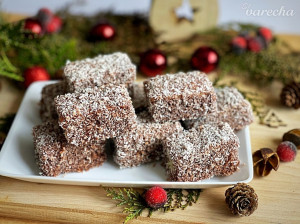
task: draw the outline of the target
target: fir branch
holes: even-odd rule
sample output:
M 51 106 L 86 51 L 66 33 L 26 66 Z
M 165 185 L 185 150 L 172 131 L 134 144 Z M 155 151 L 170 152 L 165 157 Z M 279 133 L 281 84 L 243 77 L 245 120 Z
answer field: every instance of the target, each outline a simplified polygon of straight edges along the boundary
M 12 47 L 17 48 L 28 49 L 27 45 L 30 41 L 26 36 L 26 30 L 25 32 L 23 28 L 24 26 L 24 21 L 20 21 L 15 23 L 10 23 L 0 24 L 0 48 L 3 50 L 7 50 Z
M 14 66 L 10 61 L 3 50 L 2 50 L 0 54 L 0 76 L 1 76 L 12 79 L 18 81 L 23 81 L 24 79 L 22 75 L 20 73 L 17 67 Z
M 200 197 L 201 189 L 184 189 L 186 190 L 180 189 L 167 189 L 168 200 L 163 209 L 164 209 L 165 212 L 169 211 L 173 211 L 176 209 L 180 208 L 184 210 L 187 206 L 191 206 L 198 201 L 199 197 Z
M 117 191 L 112 188 L 110 188 L 106 189 L 107 193 L 107 196 L 109 196 L 113 199 L 118 201 L 117 206 L 125 206 L 123 210 L 123 213 L 127 213 L 128 214 L 123 222 L 126 223 L 130 220 L 136 218 L 142 214 L 143 210 L 147 208 L 144 202 L 144 200 L 140 193 L 132 189 L 133 188 L 128 189 L 124 188 L 125 189 L 119 189 L 119 191 Z
M 192 204 L 197 202 L 200 196 L 201 189 L 189 189 L 185 190 L 179 189 L 166 189 L 167 193 L 167 202 L 163 208 L 155 209 L 148 207 L 142 195 L 138 191 L 131 189 L 133 188 L 128 189 L 124 188 L 117 191 L 113 188 L 109 188 L 105 190 L 109 193 L 106 195 L 117 201 L 117 206 L 125 206 L 123 209 L 123 213 L 129 214 L 125 217 L 124 223 L 126 223 L 130 220 L 136 218 L 141 215 L 144 210 L 148 210 L 148 218 L 152 215 L 154 211 L 164 211 L 162 212 L 173 211 L 179 208 L 184 209 L 188 206 L 191 206 Z
M 14 62 L 19 68 L 23 70 L 27 68 L 35 65 L 39 65 L 45 67 L 50 74 L 54 75 L 57 70 L 64 66 L 67 60 L 71 60 L 80 59 L 78 52 L 79 47 L 76 40 L 72 38 L 67 38 L 59 34 L 50 35 L 46 36 L 38 40 L 34 38 L 30 44 L 29 43 L 30 50 L 24 49 L 19 49 L 17 54 L 14 58 Z

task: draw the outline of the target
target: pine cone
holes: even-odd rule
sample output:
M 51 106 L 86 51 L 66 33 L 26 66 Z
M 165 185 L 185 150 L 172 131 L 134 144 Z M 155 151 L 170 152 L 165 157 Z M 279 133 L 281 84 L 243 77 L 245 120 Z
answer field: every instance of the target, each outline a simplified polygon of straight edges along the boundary
M 234 215 L 244 216 L 248 216 L 250 215 L 257 209 L 258 205 L 258 199 L 257 195 L 252 187 L 246 184 L 242 183 L 238 183 L 232 187 L 227 189 L 225 193 L 226 198 L 225 200 L 231 211 Z
M 300 106 L 300 82 L 293 82 L 287 85 L 283 88 L 280 96 L 282 104 L 289 107 L 293 107 L 297 110 Z

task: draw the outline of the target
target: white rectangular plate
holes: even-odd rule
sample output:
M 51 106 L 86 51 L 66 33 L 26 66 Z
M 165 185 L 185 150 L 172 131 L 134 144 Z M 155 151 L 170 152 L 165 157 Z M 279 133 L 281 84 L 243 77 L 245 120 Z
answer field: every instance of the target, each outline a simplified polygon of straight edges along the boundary
M 235 184 L 239 182 L 249 183 L 253 177 L 252 159 L 250 141 L 249 128 L 247 127 L 237 133 L 240 140 L 239 156 L 241 163 L 239 171 L 228 177 L 215 177 L 210 179 L 197 182 L 171 182 L 167 181 L 166 172 L 159 162 L 140 166 L 140 167 L 125 169 L 120 170 L 110 157 L 101 167 L 95 168 L 83 173 L 72 173 L 61 175 L 57 177 L 50 177 L 40 176 L 38 170 L 34 157 L 34 149 L 32 137 L 32 128 L 41 122 L 39 115 L 39 103 L 41 96 L 41 91 L 44 86 L 54 81 L 48 81 L 46 82 L 37 82 L 31 85 L 27 91 L 4 144 L 0 153 L 0 175 L 27 181 L 43 183 L 78 185 L 94 186 L 103 185 L 101 186 L 123 187 L 146 187 L 155 185 L 159 185 L 166 188 L 208 188 Z

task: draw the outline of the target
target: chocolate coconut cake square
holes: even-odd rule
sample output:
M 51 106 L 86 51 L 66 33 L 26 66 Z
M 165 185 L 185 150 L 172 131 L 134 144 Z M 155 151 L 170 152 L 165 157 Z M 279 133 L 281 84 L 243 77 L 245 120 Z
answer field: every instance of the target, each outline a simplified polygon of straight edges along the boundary
M 58 96 L 55 100 L 56 107 L 59 118 L 59 125 L 64 131 L 65 137 L 69 143 L 78 146 L 84 146 L 90 144 L 98 144 L 106 139 L 118 136 L 127 130 L 131 130 L 132 126 L 136 124 L 136 115 L 129 95 L 125 86 L 106 85 L 98 88 L 91 88 L 85 89 L 83 93 L 69 93 L 64 95 Z
M 185 128 L 188 129 L 199 126 L 199 125 L 207 123 L 222 122 L 227 122 L 233 130 L 237 131 L 242 129 L 253 122 L 253 114 L 252 110 L 251 105 L 242 95 L 236 88 L 232 87 L 226 87 L 224 88 L 217 88 L 215 89 L 217 97 L 217 112 L 206 116 L 201 117 L 195 120 L 190 120 L 184 121 Z
M 43 122 L 54 119 L 58 119 L 58 115 L 57 114 L 55 105 L 54 100 L 55 97 L 59 95 L 62 95 L 66 93 L 65 87 L 65 83 L 62 81 L 57 83 L 46 85 L 42 90 L 41 96 L 42 95 L 40 103 L 40 116 Z
M 162 145 L 161 140 L 163 139 L 172 133 L 182 131 L 182 128 L 179 122 L 166 122 L 162 124 L 156 123 L 154 122 L 148 112 L 144 111 L 138 115 L 138 124 L 132 129 L 125 132 L 119 136 L 114 139 L 114 145 L 115 149 L 114 154 L 114 161 L 122 168 L 134 167 L 146 163 L 159 160 L 163 157 Z
M 99 55 L 94 58 L 89 58 L 77 61 L 69 62 L 65 65 L 64 72 L 64 77 L 67 83 L 68 89 L 71 92 L 82 92 L 85 88 L 90 87 L 98 87 L 104 84 L 116 84 L 114 85 L 124 84 L 127 86 L 133 83 L 135 79 L 136 75 L 136 66 L 132 64 L 130 58 L 124 53 L 117 52 L 112 54 L 104 55 Z
M 51 122 L 47 122 L 43 124 L 35 126 L 33 129 L 33 136 L 35 151 L 36 161 L 38 165 L 41 175 L 48 176 L 56 176 L 64 173 L 75 172 L 81 172 L 86 171 L 94 167 L 97 167 L 103 164 L 106 159 L 105 148 L 105 143 L 104 141 L 97 145 L 89 145 L 82 147 L 78 147 L 68 143 L 60 127 L 53 121 Z
M 169 74 L 152 78 L 144 82 L 144 87 L 149 107 L 150 112 L 156 122 L 174 121 L 190 119 L 196 119 L 207 114 L 212 113 L 216 110 L 216 95 L 212 84 L 204 73 L 194 71 L 186 73 L 181 72 L 176 74 Z
M 221 176 L 226 176 L 232 174 L 238 169 L 239 161 L 238 156 L 239 140 L 231 128 L 228 123 L 220 123 L 218 124 L 207 124 L 199 126 L 197 129 L 192 129 L 188 131 L 176 132 L 166 137 L 163 141 L 163 146 L 165 157 L 165 166 L 170 180 L 175 181 L 189 181 L 193 182 L 213 177 L 214 175 Z

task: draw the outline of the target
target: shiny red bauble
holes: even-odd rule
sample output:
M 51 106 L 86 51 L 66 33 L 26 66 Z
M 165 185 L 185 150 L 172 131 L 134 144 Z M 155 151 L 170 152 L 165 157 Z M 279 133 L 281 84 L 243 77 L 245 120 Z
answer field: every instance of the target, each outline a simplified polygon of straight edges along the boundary
M 255 36 L 257 37 L 251 37 L 247 39 L 247 47 L 248 51 L 254 52 L 257 53 L 259 52 L 266 47 L 264 40 L 259 36 Z
M 36 19 L 40 22 L 43 27 L 44 27 L 52 20 L 53 16 L 53 14 L 51 10 L 47 8 L 41 8 L 38 12 L 36 16 Z
M 151 49 L 142 54 L 140 58 L 139 70 L 144 74 L 149 77 L 153 77 L 157 75 L 161 75 L 163 73 L 167 66 L 167 59 L 164 53 L 161 51 L 157 49 Z
M 44 67 L 37 66 L 33 66 L 25 70 L 23 76 L 24 74 L 24 79 L 25 79 L 24 83 L 26 88 L 32 83 L 36 81 L 50 80 L 50 76 L 46 69 L 42 68 Z
M 191 61 L 191 65 L 193 69 L 199 70 L 203 72 L 208 73 L 216 69 L 218 65 L 219 61 L 219 56 L 218 54 L 213 48 L 204 46 L 197 49 L 192 56 Z
M 25 20 L 24 25 L 24 30 L 28 31 L 34 34 L 41 35 L 43 32 L 42 26 L 38 20 L 30 18 L 29 18 Z
M 54 33 L 59 32 L 62 26 L 62 20 L 57 16 L 53 16 L 51 20 L 49 22 L 45 27 L 47 33 Z
M 265 27 L 260 27 L 257 32 L 258 35 L 263 37 L 268 44 L 273 38 L 273 35 L 271 30 Z
M 241 36 L 237 36 L 233 38 L 231 42 L 232 51 L 237 54 L 241 54 L 245 52 L 247 48 L 247 41 L 245 37 Z
M 115 28 L 111 25 L 107 23 L 101 23 L 96 25 L 91 29 L 90 34 L 92 40 L 111 40 L 115 37 L 116 33 L 116 32 Z

